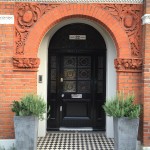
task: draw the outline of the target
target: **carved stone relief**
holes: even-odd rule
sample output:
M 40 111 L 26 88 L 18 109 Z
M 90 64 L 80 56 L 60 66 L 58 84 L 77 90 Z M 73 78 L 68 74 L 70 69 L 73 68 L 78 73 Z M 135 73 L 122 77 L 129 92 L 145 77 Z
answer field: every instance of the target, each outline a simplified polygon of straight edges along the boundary
M 34 25 L 41 17 L 43 15 L 47 12 L 56 7 L 60 5 L 59 4 L 55 5 L 46 4 L 28 3 L 16 3 L 15 7 L 15 34 L 16 54 L 24 54 L 24 46 L 27 38 L 30 31 Z
M 130 4 L 128 3 L 133 4 L 139 4 L 143 3 L 143 0 L 12 0 L 10 1 L 17 2 L 45 2 L 60 3 L 117 3 L 120 4 L 118 3 Z
M 114 62 L 116 70 L 119 71 L 136 72 L 142 72 L 142 62 L 143 64 L 142 59 L 132 59 L 118 58 L 117 60 L 116 58 Z
M 36 66 L 31 63 L 28 64 L 27 62 L 32 62 L 31 60 L 27 58 L 27 60 L 25 59 L 24 48 L 27 39 L 30 32 L 34 26 L 40 19 L 43 15 L 55 8 L 64 4 L 58 4 L 30 3 L 16 3 L 15 6 L 15 57 L 17 57 L 17 60 L 14 60 L 14 66 L 20 68 L 33 68 Z M 141 46 L 141 23 L 142 7 L 141 5 L 113 4 L 92 4 L 106 11 L 111 15 L 119 22 L 120 26 L 124 29 L 126 33 L 129 38 L 130 47 L 131 49 L 131 53 L 132 57 L 141 57 L 141 50 L 140 52 Z M 135 65 L 132 65 L 132 68 L 128 68 L 131 70 L 134 70 L 133 67 Z M 126 64 L 124 67 L 125 71 L 127 69 Z M 19 60 L 18 57 L 24 57 L 24 59 L 20 58 Z M 136 65 L 135 69 L 139 70 Z M 132 62 L 134 60 L 130 59 L 131 63 Z M 117 67 L 115 68 L 120 68 L 118 64 Z M 117 60 L 118 63 L 121 62 Z M 136 60 L 138 59 L 133 59 Z
M 28 69 L 31 68 L 29 69 L 34 68 L 38 68 L 40 63 L 40 59 L 38 58 L 13 58 L 13 63 L 14 67 L 19 68 L 24 68 Z
M 129 38 L 130 45 L 131 49 L 131 52 L 132 56 L 139 57 L 141 56 L 141 22 L 142 10 L 141 5 L 121 5 L 111 4 L 108 4 L 104 5 L 99 5 L 99 7 L 108 12 L 116 19 L 117 19 L 120 24 L 125 31 Z
M 120 24 L 124 29 L 126 32 L 129 38 L 131 48 L 131 52 L 133 56 L 140 57 L 141 55 L 140 49 L 141 49 L 141 23 L 141 16 L 142 10 L 141 5 L 137 5 L 113 4 L 95 4 L 95 5 L 108 12 L 116 19 L 117 19 Z M 29 3 L 16 3 L 15 21 L 16 21 L 15 33 L 16 39 L 15 43 L 16 45 L 16 54 L 24 54 L 24 48 L 25 42 L 31 29 L 34 25 L 40 18 L 43 15 L 47 12 L 59 6 L 61 4 L 55 4 L 57 5 L 51 4 Z

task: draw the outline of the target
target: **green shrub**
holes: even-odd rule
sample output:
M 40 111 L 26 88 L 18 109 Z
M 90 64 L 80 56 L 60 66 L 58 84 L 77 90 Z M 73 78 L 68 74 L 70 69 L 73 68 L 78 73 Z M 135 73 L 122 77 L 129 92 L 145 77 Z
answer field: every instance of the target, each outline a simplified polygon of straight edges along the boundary
M 16 116 L 35 116 L 39 118 L 41 120 L 45 119 L 44 118 L 44 113 L 46 113 L 46 103 L 45 103 L 43 98 L 41 96 L 33 94 L 29 94 L 27 95 L 23 97 L 22 97 L 20 101 L 13 101 L 12 107 L 12 111 L 15 112 Z
M 113 97 L 109 99 L 107 99 L 107 100 L 103 106 L 103 108 L 105 111 L 106 115 L 119 118 L 120 117 L 139 118 L 138 117 L 140 116 L 141 108 L 140 104 L 134 104 L 134 100 L 135 98 L 134 94 L 129 94 L 125 95 L 123 94 L 125 93 L 122 92 L 118 93 Z

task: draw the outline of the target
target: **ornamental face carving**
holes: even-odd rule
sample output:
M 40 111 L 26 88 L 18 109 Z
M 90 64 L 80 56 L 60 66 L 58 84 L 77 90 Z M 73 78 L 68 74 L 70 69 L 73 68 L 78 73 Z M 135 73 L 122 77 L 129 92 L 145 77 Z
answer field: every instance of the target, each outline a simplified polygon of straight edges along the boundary
M 15 8 L 16 6 L 15 13 L 15 40 L 16 54 L 24 54 L 24 46 L 27 38 L 30 31 L 34 25 L 41 17 L 43 15 L 47 12 L 54 8 L 58 6 L 60 4 L 56 5 L 45 4 L 29 3 L 16 3 Z
M 130 59 L 122 58 L 118 58 L 117 60 L 116 58 L 114 62 L 116 70 L 119 71 L 125 71 L 138 72 L 142 72 L 142 63 L 143 65 L 142 59 Z
M 38 58 L 13 58 L 13 65 L 17 68 L 29 69 L 30 68 L 38 68 L 40 63 L 40 59 Z
M 108 4 L 104 5 L 99 5 L 99 7 L 108 12 L 116 19 L 117 19 L 120 24 L 125 31 L 129 38 L 130 45 L 131 49 L 131 52 L 132 56 L 139 57 L 141 56 L 141 51 L 140 53 L 141 45 L 141 23 L 142 9 L 140 5 L 120 5 L 112 4 L 114 5 Z

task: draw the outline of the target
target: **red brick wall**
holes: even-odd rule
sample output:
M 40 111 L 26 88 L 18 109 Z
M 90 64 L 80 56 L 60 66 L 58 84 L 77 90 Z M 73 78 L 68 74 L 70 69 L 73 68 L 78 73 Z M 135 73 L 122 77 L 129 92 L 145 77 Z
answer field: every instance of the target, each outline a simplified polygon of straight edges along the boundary
M 9 139 L 14 138 L 13 121 L 13 115 L 14 115 L 11 111 L 11 106 L 10 106 L 13 100 L 19 100 L 20 97 L 26 93 L 31 92 L 36 92 L 36 72 L 17 72 L 13 71 L 13 62 L 12 58 L 14 54 L 14 25 L 0 25 L 0 139 Z M 0 6 L 0 14 L 6 15 L 13 15 L 14 13 L 14 3 L 2 3 L 1 1 Z
M 150 146 L 150 25 L 148 24 L 144 25 L 143 26 L 143 56 L 144 60 L 143 75 L 143 84 L 144 82 L 143 91 L 143 142 L 145 146 Z M 150 2 L 149 0 L 145 0 L 145 9 L 144 14 L 150 14 Z
M 115 64 L 117 71 L 117 90 L 134 91 L 136 95 L 136 102 L 140 103 L 142 100 L 142 93 L 141 86 L 142 88 L 141 78 L 142 80 L 141 66 L 142 62 L 141 57 L 141 46 L 137 44 L 141 42 L 140 34 L 141 36 L 141 24 L 140 20 L 142 13 L 142 5 L 119 5 L 115 6 L 111 4 L 109 5 L 104 5 L 92 4 L 88 5 L 78 4 L 65 4 L 59 5 L 31 3 L 36 7 L 30 7 L 30 4 L 27 3 L 26 7 L 22 6 L 23 3 L 8 3 L 0 2 L 0 8 L 1 14 L 15 14 L 15 25 L 0 25 L 0 85 L 1 92 L 0 93 L 0 138 L 14 138 L 13 127 L 13 113 L 11 113 L 10 105 L 13 100 L 19 100 L 20 97 L 26 93 L 31 92 L 36 92 L 37 87 L 36 78 L 37 70 L 39 63 L 37 56 L 38 48 L 42 39 L 46 33 L 48 31 L 55 25 L 65 19 L 79 17 L 88 19 L 104 26 L 109 33 L 112 37 L 116 45 L 117 51 L 117 57 Z M 21 14 L 17 13 L 22 10 L 25 12 L 29 9 L 36 17 L 34 21 L 30 14 L 26 14 L 29 18 L 23 18 Z M 131 17 L 134 17 L 133 28 L 130 24 L 129 17 L 131 20 Z M 144 139 L 144 144 L 147 145 L 149 144 Z M 119 15 L 116 18 L 116 12 Z M 135 38 L 139 35 L 139 39 Z M 128 30 L 129 27 L 133 30 Z M 122 12 L 119 10 L 124 10 Z M 124 20 L 121 18 L 124 17 Z M 36 8 L 35 10 L 32 8 Z

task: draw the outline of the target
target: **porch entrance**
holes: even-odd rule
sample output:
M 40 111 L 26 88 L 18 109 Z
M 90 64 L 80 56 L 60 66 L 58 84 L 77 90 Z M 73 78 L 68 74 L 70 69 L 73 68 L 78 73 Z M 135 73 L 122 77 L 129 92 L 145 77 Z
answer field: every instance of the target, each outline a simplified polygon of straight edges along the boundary
M 51 106 L 50 117 L 47 122 L 47 130 L 51 130 L 58 129 L 61 127 L 74 128 L 87 127 L 91 127 L 95 130 L 105 130 L 105 114 L 101 106 L 105 103 L 106 89 L 106 48 L 104 40 L 97 30 L 90 26 L 85 24 L 74 23 L 74 24 L 67 25 L 58 30 L 52 38 L 50 42 L 48 56 L 48 94 L 47 103 Z

